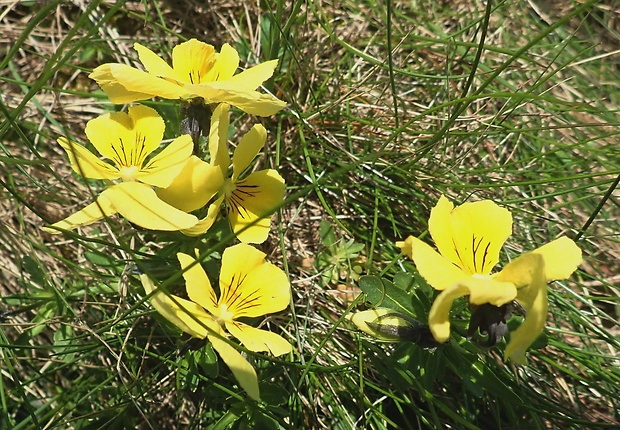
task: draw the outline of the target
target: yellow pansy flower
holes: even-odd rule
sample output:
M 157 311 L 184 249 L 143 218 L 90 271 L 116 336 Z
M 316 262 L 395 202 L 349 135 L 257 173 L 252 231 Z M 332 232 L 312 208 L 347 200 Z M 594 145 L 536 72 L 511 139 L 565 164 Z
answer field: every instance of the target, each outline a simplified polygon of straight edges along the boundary
M 547 283 L 553 280 L 566 279 L 574 272 L 582 261 L 581 251 L 571 239 L 563 237 L 553 241 L 531 252 L 523 254 L 511 262 L 498 273 L 490 273 L 499 260 L 499 252 L 512 230 L 512 217 L 509 211 L 488 200 L 466 203 L 455 208 L 443 195 L 431 212 L 429 220 L 429 230 L 439 252 L 420 240 L 411 236 L 396 245 L 413 260 L 419 272 L 431 286 L 441 292 L 432 305 L 429 316 L 429 325 L 436 341 L 446 342 L 450 335 L 449 311 L 454 300 L 463 296 L 469 296 L 469 302 L 474 305 L 490 304 L 494 306 L 501 306 L 516 300 L 528 314 L 522 324 L 511 336 L 504 357 L 524 365 L 526 350 L 543 330 L 547 315 Z
M 209 206 L 207 215 L 191 228 L 181 230 L 188 235 L 200 235 L 207 231 L 215 222 L 221 205 L 226 204 L 230 225 L 240 241 L 247 243 L 263 243 L 268 236 L 270 225 L 270 215 L 283 201 L 285 190 L 284 179 L 273 169 L 262 170 L 243 175 L 265 144 L 267 132 L 261 124 L 255 125 L 242 137 L 233 154 L 232 162 L 228 153 L 227 136 L 229 121 L 229 105 L 221 104 L 213 111 L 209 139 L 209 150 L 211 158 L 209 163 L 199 160 L 188 163 L 186 167 L 168 188 L 158 190 L 158 194 L 163 200 L 176 207 L 187 210 L 203 207 L 210 199 L 218 194 L 216 200 Z M 232 171 L 228 171 L 232 163 Z
M 283 310 L 290 302 L 290 286 L 286 274 L 279 268 L 265 260 L 265 254 L 247 244 L 239 244 L 228 248 L 223 252 L 219 283 L 219 297 L 215 292 L 205 272 L 192 256 L 181 253 L 176 254 L 182 267 L 189 300 L 157 290 L 152 280 L 145 274 L 141 275 L 141 280 L 147 294 L 152 294 L 150 300 L 156 310 L 177 327 L 196 338 L 208 338 L 225 363 L 229 366 L 242 388 L 254 399 L 260 400 L 256 373 L 253 368 L 239 352 L 222 339 L 228 333 L 239 340 L 248 349 L 255 352 L 268 351 L 277 356 L 288 353 L 292 349 L 290 343 L 277 334 L 250 326 L 240 321 L 241 317 L 257 317 Z
M 271 77 L 277 64 L 277 60 L 271 60 L 248 69 L 235 75 L 239 62 L 238 52 L 228 44 L 224 44 L 219 53 L 210 45 L 195 39 L 191 39 L 174 47 L 172 53 L 172 67 L 152 51 L 138 43 L 134 43 L 134 48 L 138 53 L 140 61 L 147 71 L 143 71 L 120 63 L 108 63 L 95 68 L 89 76 L 97 82 L 113 103 L 122 104 L 149 99 L 156 96 L 168 99 L 188 100 L 193 99 L 203 99 L 206 104 L 212 104 L 225 102 L 235 106 L 248 113 L 263 116 L 271 115 L 285 107 L 286 103 L 269 94 L 262 94 L 255 90 L 264 82 Z
M 182 170 L 190 158 L 193 146 L 189 135 L 184 135 L 177 138 L 156 155 L 147 160 L 152 153 L 160 146 L 165 127 L 163 119 L 153 109 L 143 106 L 131 106 L 128 113 L 120 112 L 109 113 L 98 117 L 88 122 L 85 131 L 88 138 L 100 155 L 112 162 L 110 163 L 101 160 L 86 148 L 63 137 L 57 140 L 67 153 L 73 170 L 87 178 L 120 181 L 110 186 L 97 197 L 96 201 L 74 214 L 44 229 L 52 233 L 59 233 L 58 229 L 69 229 L 90 224 L 107 216 L 118 213 L 135 224 L 148 229 L 159 230 L 177 230 L 191 227 L 197 223 L 197 218 L 162 201 L 157 195 L 153 187 L 167 187 Z

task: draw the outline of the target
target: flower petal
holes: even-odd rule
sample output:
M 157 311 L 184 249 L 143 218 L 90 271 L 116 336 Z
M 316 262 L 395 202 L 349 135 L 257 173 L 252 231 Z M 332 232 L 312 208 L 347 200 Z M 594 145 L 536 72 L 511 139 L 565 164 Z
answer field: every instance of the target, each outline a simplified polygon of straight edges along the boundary
M 212 75 L 211 71 L 214 67 L 216 63 L 217 57 L 213 46 L 195 39 L 191 39 L 178 45 L 173 48 L 172 57 L 173 68 L 176 76 L 178 76 L 181 82 L 189 84 L 198 84 L 206 80 L 211 81 L 207 77 Z
M 517 294 L 517 290 L 514 284 L 507 282 L 501 282 L 490 278 L 477 278 L 471 277 L 462 280 L 441 292 L 434 301 L 429 314 L 429 325 L 435 339 L 439 342 L 444 342 L 448 340 L 450 335 L 450 329 L 449 312 L 455 299 L 469 294 L 470 303 L 478 305 L 485 303 L 489 303 L 496 306 L 500 306 L 513 300 Z
M 220 274 L 220 295 L 219 304 L 226 304 L 229 312 L 233 313 L 234 319 L 245 316 L 254 317 L 281 311 L 290 304 L 290 285 L 286 274 L 276 266 L 264 260 L 265 254 L 249 245 L 239 244 L 225 249 L 222 258 L 222 266 Z
M 56 234 L 62 233 L 59 229 L 68 230 L 87 225 L 97 221 L 105 217 L 110 216 L 116 213 L 116 211 L 112 204 L 105 196 L 102 195 L 97 198 L 97 200 L 79 211 L 62 220 L 55 223 L 48 227 L 43 227 L 43 230 L 49 233 Z
M 159 199 L 154 191 L 150 186 L 136 182 L 122 182 L 105 190 L 101 195 L 108 199 L 116 210 L 124 217 L 135 224 L 148 229 L 173 231 L 192 227 L 199 221 L 196 217 L 179 210 Z
M 141 274 L 140 279 L 147 295 L 153 293 L 149 298 L 150 302 L 156 310 L 170 322 L 184 332 L 189 334 L 194 337 L 204 339 L 209 333 L 209 327 L 213 330 L 217 330 L 219 326 L 200 306 L 193 302 L 174 295 L 169 295 L 157 288 L 151 278 L 145 274 Z
M 157 96 L 169 99 L 179 99 L 190 95 L 182 86 L 151 74 L 126 65 L 114 63 L 110 63 L 97 67 L 89 76 L 98 82 L 102 89 L 108 96 L 113 103 L 118 104 L 130 103 L 136 101 L 145 100 Z
M 115 112 L 102 115 L 88 122 L 85 131 L 86 135 L 101 155 L 114 161 L 119 168 L 133 166 L 140 168 L 149 154 L 159 147 L 164 133 L 165 125 L 163 120 L 155 110 L 145 106 L 140 105 L 130 107 L 128 113 L 120 112 Z
M 572 275 L 572 274 L 582 262 L 582 253 L 574 241 L 566 237 L 561 237 L 533 251 L 533 253 L 543 256 L 544 262 L 544 267 L 545 277 L 548 282 L 553 280 L 566 279 Z
M 225 324 L 229 333 L 240 341 L 245 347 L 254 352 L 271 352 L 272 355 L 279 356 L 291 352 L 292 348 L 291 344 L 278 334 L 265 330 L 260 329 L 235 321 L 234 322 Z
M 227 43 L 223 44 L 219 54 L 217 54 L 217 59 L 214 65 L 210 71 L 202 77 L 201 82 L 207 82 L 223 80 L 228 80 L 233 77 L 239 65 L 239 56 L 236 50 L 232 46 Z M 258 86 L 255 86 L 251 89 L 255 89 Z
M 234 152 L 232 161 L 233 169 L 232 181 L 236 182 L 239 177 L 249 166 L 263 147 L 265 143 L 267 133 L 265 128 L 261 124 L 256 124 L 243 136 Z
M 257 89 L 262 83 L 271 78 L 278 63 L 278 60 L 271 60 L 249 68 L 242 72 L 230 78 L 228 81 L 248 89 Z
M 504 243 L 511 233 L 512 227 L 512 217 L 509 211 L 488 200 L 465 203 L 453 209 L 453 204 L 443 195 L 431 212 L 429 220 L 429 230 L 440 253 L 469 274 L 489 274 L 499 260 L 499 253 Z
M 193 144 L 191 136 L 187 134 L 177 138 L 168 145 L 159 153 L 150 160 L 136 175 L 136 179 L 153 186 L 162 187 L 169 187 L 175 179 L 184 169 L 188 161 L 192 155 L 193 148 Z
M 120 178 L 120 173 L 118 169 L 107 163 L 102 161 L 84 147 L 61 136 L 57 141 L 67 153 L 73 170 L 78 173 L 87 178 L 94 179 L 104 179 L 113 180 Z
M 218 336 L 210 334 L 209 338 L 214 348 L 232 372 L 239 384 L 248 394 L 253 400 L 260 401 L 260 395 L 257 376 L 255 370 L 245 358 L 232 346 Z M 219 330 L 219 334 L 223 336 L 222 330 Z
M 217 298 L 215 292 L 212 287 L 208 277 L 200 264 L 196 262 L 195 258 L 189 255 L 181 253 L 177 253 L 177 257 L 183 270 L 183 276 L 185 280 L 187 293 L 190 300 L 200 305 L 212 314 L 217 313 Z
M 175 81 L 183 82 L 175 72 L 171 66 L 165 61 L 151 50 L 144 46 L 138 43 L 134 43 L 134 48 L 138 54 L 140 62 L 141 62 L 148 73 L 157 77 L 164 78 Z
M 543 330 L 547 315 L 548 304 L 547 297 L 547 282 L 545 278 L 545 260 L 540 254 L 530 253 L 522 255 L 507 265 L 501 272 L 497 274 L 496 278 L 513 280 L 519 288 L 516 299 L 526 312 L 526 317 L 517 330 L 511 333 L 509 342 L 505 350 L 505 359 L 509 359 L 519 364 L 526 364 L 525 352 Z
M 235 184 L 235 189 L 226 199 L 228 210 L 228 217 L 232 228 L 240 241 L 247 243 L 261 243 L 265 241 L 269 233 L 270 221 L 270 216 L 283 202 L 285 190 L 284 179 L 274 170 L 270 169 L 252 173 L 245 179 Z
M 198 221 L 194 226 L 186 229 L 182 229 L 181 232 L 186 235 L 191 236 L 198 236 L 204 234 L 215 222 L 219 213 L 222 202 L 223 203 L 224 195 L 217 200 L 209 206 L 208 211 L 206 216 Z
M 264 94 L 238 86 L 236 82 L 224 81 L 218 81 L 199 85 L 185 85 L 186 92 L 195 96 L 204 98 L 207 103 L 226 103 L 237 107 L 247 113 L 264 117 L 269 116 L 277 112 L 286 107 L 286 103 L 269 94 Z
M 229 124 L 229 110 L 230 106 L 228 104 L 222 103 L 215 108 L 212 115 L 211 120 L 209 138 L 209 151 L 211 159 L 210 163 L 214 166 L 220 167 L 224 178 L 227 174 L 228 168 L 230 164 L 230 158 L 227 144 L 227 140 Z
M 410 236 L 403 242 L 397 242 L 396 246 L 401 248 L 402 252 L 413 260 L 420 275 L 434 288 L 438 290 L 445 290 L 460 281 L 469 277 L 465 272 L 441 255 L 428 245 L 417 238 Z
M 188 212 L 204 207 L 207 203 L 222 187 L 224 180 L 220 169 L 192 155 L 187 162 L 182 170 L 168 187 L 158 189 L 157 194 L 163 201 L 183 211 Z

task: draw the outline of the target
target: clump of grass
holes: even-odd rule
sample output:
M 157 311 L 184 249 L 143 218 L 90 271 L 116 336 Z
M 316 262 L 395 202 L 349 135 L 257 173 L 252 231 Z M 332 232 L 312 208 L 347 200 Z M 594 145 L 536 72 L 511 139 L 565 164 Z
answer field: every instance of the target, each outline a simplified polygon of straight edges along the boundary
M 617 62 L 611 48 L 618 40 L 617 13 L 608 2 L 557 2 L 566 13 L 558 17 L 542 2 L 409 2 L 342 1 L 337 4 L 269 1 L 256 5 L 219 3 L 215 5 L 189 0 L 180 5 L 152 3 L 16 3 L 0 14 L 5 56 L 1 64 L 0 185 L 0 262 L 1 428 L 226 428 L 250 425 L 256 428 L 454 428 L 611 427 L 618 424 L 618 275 L 614 269 L 619 256 L 616 191 L 619 174 Z M 279 57 L 279 70 L 267 89 L 289 103 L 289 108 L 263 123 L 271 132 L 265 164 L 277 165 L 287 180 L 289 199 L 277 218 L 276 232 L 262 248 L 290 274 L 294 299 L 290 311 L 267 322 L 294 342 L 294 355 L 283 360 L 250 355 L 261 377 L 265 403 L 250 403 L 208 346 L 186 352 L 187 340 L 152 310 L 130 269 L 137 258 L 165 277 L 177 272 L 173 256 L 179 246 L 190 248 L 197 242 L 140 231 L 117 219 L 59 238 L 44 234 L 39 227 L 59 219 L 90 201 L 97 185 L 75 178 L 54 139 L 65 134 L 82 140 L 85 122 L 115 108 L 85 75 L 102 62 L 133 62 L 132 42 L 141 41 L 166 54 L 180 39 L 193 37 L 214 44 L 231 43 L 245 55 L 245 65 Z M 357 283 L 358 270 L 395 282 L 418 273 L 393 245 L 396 240 L 426 232 L 429 211 L 441 193 L 456 201 L 489 198 L 510 208 L 516 221 L 504 261 L 564 234 L 577 240 L 587 259 L 576 277 L 550 285 L 550 316 L 544 342 L 530 352 L 528 366 L 516 368 L 502 362 L 500 350 L 486 350 L 466 341 L 427 350 L 411 343 L 380 344 L 359 334 L 344 320 L 347 312 L 366 308 Z M 169 130 L 176 130 L 180 119 L 174 105 L 159 100 L 150 104 L 167 116 Z M 433 295 L 415 282 L 412 290 L 430 303 Z M 454 318 L 466 320 L 468 310 L 462 305 Z M 243 131 L 249 125 L 239 120 L 234 126 Z M 330 238 L 320 235 L 330 225 Z

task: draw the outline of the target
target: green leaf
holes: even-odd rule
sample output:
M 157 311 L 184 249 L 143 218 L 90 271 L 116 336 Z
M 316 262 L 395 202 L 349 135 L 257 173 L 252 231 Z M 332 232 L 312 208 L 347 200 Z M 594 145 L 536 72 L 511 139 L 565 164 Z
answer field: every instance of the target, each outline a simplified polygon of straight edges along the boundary
M 407 292 L 397 287 L 392 283 L 385 279 L 370 275 L 360 276 L 358 287 L 364 292 L 371 307 L 386 307 L 407 315 L 416 316 L 416 311 L 412 304 L 412 300 L 413 294 Z
M 71 362 L 75 356 L 75 352 L 70 352 L 75 350 L 75 334 L 73 328 L 69 325 L 61 325 L 55 332 L 53 336 L 54 343 L 53 350 L 59 359 L 66 362 Z

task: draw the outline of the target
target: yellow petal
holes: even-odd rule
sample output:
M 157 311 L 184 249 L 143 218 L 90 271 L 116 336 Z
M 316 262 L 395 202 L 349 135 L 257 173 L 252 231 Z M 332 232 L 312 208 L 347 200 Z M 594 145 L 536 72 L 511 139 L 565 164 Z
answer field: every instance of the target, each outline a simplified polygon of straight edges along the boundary
M 196 85 L 185 85 L 186 92 L 195 96 L 204 98 L 207 103 L 226 103 L 237 107 L 247 113 L 264 117 L 269 116 L 277 112 L 286 107 L 286 103 L 269 94 L 262 94 L 254 90 L 245 89 L 229 81 L 220 81 Z
M 183 82 L 175 72 L 171 66 L 165 61 L 152 51 L 146 47 L 138 43 L 134 43 L 134 49 L 137 51 L 140 61 L 148 72 L 150 74 L 157 77 L 166 78 L 174 81 Z
M 253 400 L 260 401 L 260 394 L 258 384 L 258 379 L 255 370 L 245 358 L 233 347 L 216 335 L 210 335 L 209 338 L 214 348 L 232 372 L 239 384 Z M 221 331 L 218 332 L 223 335 Z
M 215 108 L 212 115 L 211 120 L 209 136 L 209 151 L 211 159 L 211 164 L 220 168 L 223 176 L 227 176 L 227 171 L 230 164 L 230 160 L 227 142 L 229 123 L 229 105 L 222 103 Z
M 217 312 L 217 297 L 205 272 L 199 263 L 194 264 L 196 261 L 192 256 L 181 253 L 177 253 L 177 257 L 183 270 L 183 274 L 186 284 L 186 288 L 189 299 L 198 304 L 208 311 L 213 314 Z
M 264 146 L 267 133 L 265 128 L 261 124 L 256 124 L 243 136 L 234 152 L 232 161 L 233 169 L 232 181 L 236 182 L 240 175 L 246 170 L 257 155 Z
M 528 284 L 519 289 L 516 299 L 526 312 L 526 316 L 519 328 L 510 334 L 510 340 L 505 350 L 505 359 L 509 359 L 519 364 L 526 364 L 526 351 L 536 338 L 543 331 L 546 320 L 548 307 L 547 294 L 547 283 L 545 277 L 545 264 L 540 255 L 529 253 L 521 256 L 509 264 L 501 273 L 508 269 L 512 271 L 510 267 L 514 262 L 515 271 L 521 271 L 520 283 L 529 278 Z M 509 273 L 504 276 L 512 275 Z
M 230 78 L 229 81 L 244 88 L 251 89 L 256 89 L 273 75 L 274 71 L 277 66 L 278 60 L 272 60 L 257 65 L 247 69 L 244 71 Z
M 84 147 L 61 136 L 57 141 L 67 153 L 73 170 L 78 173 L 87 178 L 94 179 L 104 179 L 113 180 L 120 178 L 120 173 L 118 169 L 111 165 L 102 161 Z
M 191 236 L 198 236 L 204 234 L 215 222 L 219 213 L 222 202 L 223 203 L 224 195 L 217 200 L 209 206 L 208 211 L 206 216 L 198 221 L 194 226 L 186 229 L 182 229 L 181 232 L 186 235 Z
M 489 274 L 499 260 L 499 253 L 504 243 L 511 233 L 512 227 L 512 217 L 509 211 L 488 200 L 466 203 L 456 208 L 443 195 L 433 209 L 429 221 L 429 230 L 440 253 L 469 274 Z
M 131 106 L 128 113 L 120 112 L 115 112 L 102 115 L 88 122 L 85 131 L 86 135 L 101 155 L 114 161 L 118 168 L 133 166 L 140 168 L 149 154 L 159 147 L 165 128 L 164 121 L 154 109 L 144 106 Z
M 120 104 L 130 103 L 136 101 L 149 99 L 153 96 L 149 93 L 137 92 L 127 90 L 125 86 L 120 83 L 114 75 L 115 73 L 121 75 L 125 72 L 131 74 L 135 71 L 147 76 L 147 73 L 136 70 L 127 65 L 109 63 L 96 67 L 88 77 L 97 82 L 113 103 Z
M 111 203 L 118 213 L 133 223 L 145 228 L 155 230 L 166 230 L 170 231 L 193 227 L 199 221 L 196 217 L 179 210 L 169 205 L 158 198 L 155 192 L 150 186 L 136 182 L 123 182 L 107 189 L 102 193 Z
M 461 280 L 469 277 L 469 275 L 438 253 L 428 245 L 415 237 L 410 236 L 403 242 L 397 242 L 396 246 L 401 248 L 402 252 L 413 260 L 420 275 L 434 288 L 438 290 L 445 290 Z
M 582 253 L 578 246 L 570 239 L 566 237 L 561 237 L 533 251 L 533 253 L 543 256 L 544 264 L 545 277 L 548 282 L 553 280 L 566 279 L 572 275 L 572 274 L 582 262 Z
M 284 179 L 274 170 L 270 169 L 252 173 L 245 179 L 235 184 L 235 189 L 226 199 L 228 210 L 228 217 L 232 228 L 240 241 L 247 243 L 261 243 L 265 241 L 269 233 L 270 221 L 270 216 L 283 202 L 285 190 Z
M 207 82 L 225 80 L 230 79 L 236 71 L 239 65 L 239 57 L 237 51 L 227 43 L 223 44 L 219 54 L 217 54 L 217 59 L 212 69 L 202 77 L 201 82 Z
M 230 334 L 236 338 L 248 349 L 254 352 L 269 352 L 276 357 L 291 352 L 292 348 L 291 344 L 278 334 L 265 330 L 259 329 L 236 321 L 231 323 L 226 323 L 226 328 Z
M 444 342 L 448 340 L 450 335 L 450 327 L 449 314 L 453 301 L 460 297 L 468 295 L 470 303 L 480 305 L 480 304 L 489 303 L 496 306 L 500 306 L 511 301 L 516 297 L 517 293 L 516 287 L 511 282 L 500 282 L 491 278 L 476 278 L 472 277 L 467 279 L 462 280 L 441 292 L 434 301 L 429 314 L 429 325 L 434 338 L 439 342 Z
M 43 227 L 43 230 L 49 233 L 56 234 L 62 233 L 59 229 L 68 230 L 82 226 L 88 225 L 105 217 L 110 216 L 116 213 L 116 211 L 109 200 L 104 196 L 99 196 L 96 201 L 77 212 L 64 219 L 53 224 L 49 227 Z
M 178 99 L 188 95 L 187 91 L 180 85 L 166 80 L 146 72 L 125 65 L 112 63 L 107 65 L 107 70 L 102 71 L 104 79 L 111 76 L 110 80 L 100 81 L 96 78 L 101 74 L 95 74 L 96 70 L 90 76 L 97 81 L 113 103 L 120 104 L 147 99 L 157 96 L 168 99 Z
M 157 194 L 162 200 L 171 205 L 186 212 L 190 212 L 205 206 L 210 199 L 220 190 L 223 184 L 224 180 L 220 169 L 192 155 L 181 172 L 168 187 L 158 189 Z
M 193 302 L 174 295 L 168 295 L 164 292 L 156 288 L 152 279 L 145 274 L 141 274 L 140 279 L 147 295 L 153 293 L 149 298 L 150 302 L 155 309 L 170 322 L 181 330 L 197 338 L 205 338 L 209 332 L 208 327 L 213 330 L 217 330 L 219 326 L 200 306 Z
M 163 150 L 151 159 L 136 175 L 136 179 L 153 186 L 162 187 L 169 187 L 175 179 L 184 169 L 193 152 L 193 144 L 191 136 L 186 134 L 177 138 L 163 149 Z
M 254 317 L 280 311 L 287 307 L 290 302 L 290 285 L 286 274 L 276 266 L 264 260 L 265 254 L 249 245 L 239 244 L 225 249 L 222 258 L 222 266 L 220 274 L 220 295 L 219 304 L 227 304 L 228 311 L 233 313 L 235 319 L 242 316 Z
M 172 56 L 173 68 L 176 75 L 185 83 L 194 84 L 198 84 L 204 81 L 207 77 L 211 75 L 211 70 L 214 68 L 217 57 L 213 46 L 195 39 L 191 39 L 178 45 L 173 48 Z

